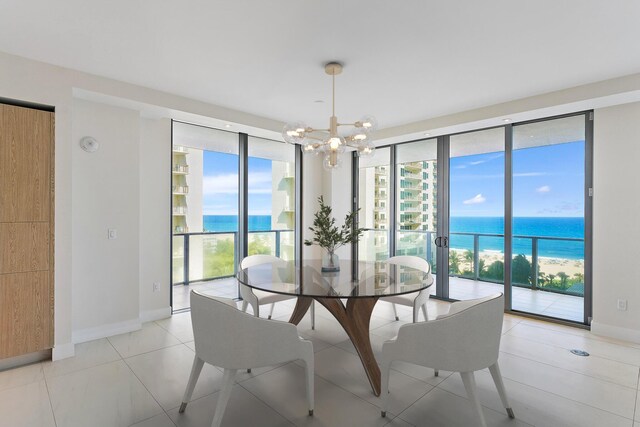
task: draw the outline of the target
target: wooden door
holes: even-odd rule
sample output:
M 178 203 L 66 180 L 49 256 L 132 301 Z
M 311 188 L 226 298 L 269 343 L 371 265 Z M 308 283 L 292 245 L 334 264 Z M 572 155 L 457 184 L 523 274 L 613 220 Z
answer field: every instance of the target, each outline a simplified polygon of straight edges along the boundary
M 48 349 L 53 347 L 53 236 L 54 227 L 53 218 L 54 206 L 53 201 L 54 187 L 53 183 L 54 113 L 30 108 L 0 104 L 0 359 L 22 355 Z

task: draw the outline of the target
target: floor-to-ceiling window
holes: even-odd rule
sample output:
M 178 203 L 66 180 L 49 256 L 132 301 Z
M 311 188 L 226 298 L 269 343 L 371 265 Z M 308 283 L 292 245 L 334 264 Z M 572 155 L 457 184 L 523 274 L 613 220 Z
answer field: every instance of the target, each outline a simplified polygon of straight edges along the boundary
M 369 261 L 383 260 L 389 257 L 390 222 L 391 216 L 391 171 L 390 148 L 383 148 L 375 151 L 374 156 L 360 158 L 358 173 L 358 183 L 359 205 L 360 210 L 358 215 L 359 227 L 367 229 L 359 241 L 358 250 L 358 256 L 360 260 Z
M 585 265 L 585 200 L 588 196 L 585 185 L 585 115 L 567 117 L 513 126 L 512 183 L 513 228 L 511 281 L 512 285 L 512 309 L 532 313 L 581 322 L 584 317 Z
M 237 298 L 237 284 L 234 278 L 239 260 L 246 254 L 270 254 L 293 260 L 296 253 L 295 246 L 296 146 L 246 135 L 173 121 L 172 149 L 172 307 L 174 311 L 189 308 L 189 292 L 193 289 L 219 296 Z M 246 227 L 243 219 L 246 213 Z M 248 242 L 244 247 L 243 238 Z
M 377 150 L 382 154 L 376 159 L 355 159 L 358 165 L 357 206 L 366 211 L 360 213 L 360 225 L 368 229 L 360 243 L 358 252 L 360 260 L 381 260 L 388 258 L 388 250 L 397 255 L 416 255 L 429 260 L 436 275 L 436 296 L 448 299 L 469 299 L 500 292 L 506 293 L 506 310 L 573 322 L 588 324 L 591 313 L 591 250 L 590 231 L 592 123 L 590 112 L 506 125 L 493 128 L 392 145 Z M 388 162 L 393 162 L 396 181 L 389 187 Z M 386 223 L 375 222 L 375 212 L 385 208 Z M 394 245 L 385 240 L 382 249 L 374 245 L 389 237 L 393 238 Z M 394 230 L 395 236 L 388 236 L 382 228 Z M 395 211 L 389 211 L 389 201 L 395 201 Z
M 409 255 L 418 256 L 427 260 L 431 264 L 432 272 L 437 273 L 437 254 L 435 242 L 437 235 L 438 212 L 437 199 L 438 176 L 437 165 L 437 139 L 432 139 L 399 145 L 396 150 L 396 234 L 396 255 Z M 430 292 L 435 293 L 437 287 L 433 286 Z
M 248 254 L 270 254 L 288 260 L 293 260 L 295 255 L 294 236 L 296 204 L 295 185 L 295 146 L 261 138 L 249 137 L 248 152 Z
M 488 295 L 496 291 L 489 286 L 483 286 L 483 282 L 504 284 L 504 226 L 505 130 L 501 127 L 491 129 L 454 135 L 450 136 L 449 157 L 449 288 L 448 298 L 461 300 Z

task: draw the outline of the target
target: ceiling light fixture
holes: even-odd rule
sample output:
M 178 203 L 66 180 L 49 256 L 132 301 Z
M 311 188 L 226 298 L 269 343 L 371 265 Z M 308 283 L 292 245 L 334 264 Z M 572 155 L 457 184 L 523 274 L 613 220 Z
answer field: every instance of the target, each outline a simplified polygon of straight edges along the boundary
M 318 129 L 310 127 L 301 122 L 289 123 L 285 125 L 282 134 L 285 141 L 292 144 L 302 144 L 304 153 L 325 154 L 323 164 L 326 169 L 331 170 L 340 166 L 342 161 L 339 155 L 345 152 L 347 146 L 355 149 L 360 156 L 371 156 L 375 150 L 370 134 L 377 129 L 377 121 L 372 116 L 366 116 L 354 123 L 339 123 L 335 113 L 335 76 L 341 73 L 343 68 L 342 64 L 335 62 L 331 62 L 325 65 L 325 72 L 332 77 L 332 116 L 330 117 L 328 129 Z M 343 136 L 338 133 L 338 126 L 349 126 L 353 127 L 349 133 Z

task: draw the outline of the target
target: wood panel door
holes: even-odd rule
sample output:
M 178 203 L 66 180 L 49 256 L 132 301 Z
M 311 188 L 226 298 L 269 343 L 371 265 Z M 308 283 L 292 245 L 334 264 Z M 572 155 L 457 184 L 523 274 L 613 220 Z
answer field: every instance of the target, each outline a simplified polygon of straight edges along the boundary
M 0 104 L 0 359 L 8 358 L 53 348 L 53 237 L 54 225 L 53 218 L 54 206 L 53 202 L 54 188 L 53 181 L 54 113 L 23 107 Z

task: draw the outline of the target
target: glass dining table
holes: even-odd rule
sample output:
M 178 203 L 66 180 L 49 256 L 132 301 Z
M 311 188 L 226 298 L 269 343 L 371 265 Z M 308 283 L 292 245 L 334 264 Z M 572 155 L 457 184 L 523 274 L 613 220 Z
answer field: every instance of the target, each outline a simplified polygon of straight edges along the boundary
M 238 270 L 237 277 L 239 282 L 254 289 L 298 297 L 296 305 L 289 322 L 297 325 L 307 312 L 313 300 L 318 301 L 336 318 L 349 337 L 357 351 L 375 395 L 379 397 L 381 384 L 380 370 L 372 350 L 369 333 L 370 318 L 378 298 L 418 292 L 431 286 L 433 282 L 431 274 L 406 266 L 389 264 L 385 262 L 369 262 L 361 261 L 354 263 L 350 260 L 341 260 L 339 272 L 321 272 L 321 260 L 305 260 L 298 264 L 293 261 L 285 261 L 273 264 L 262 264 Z

